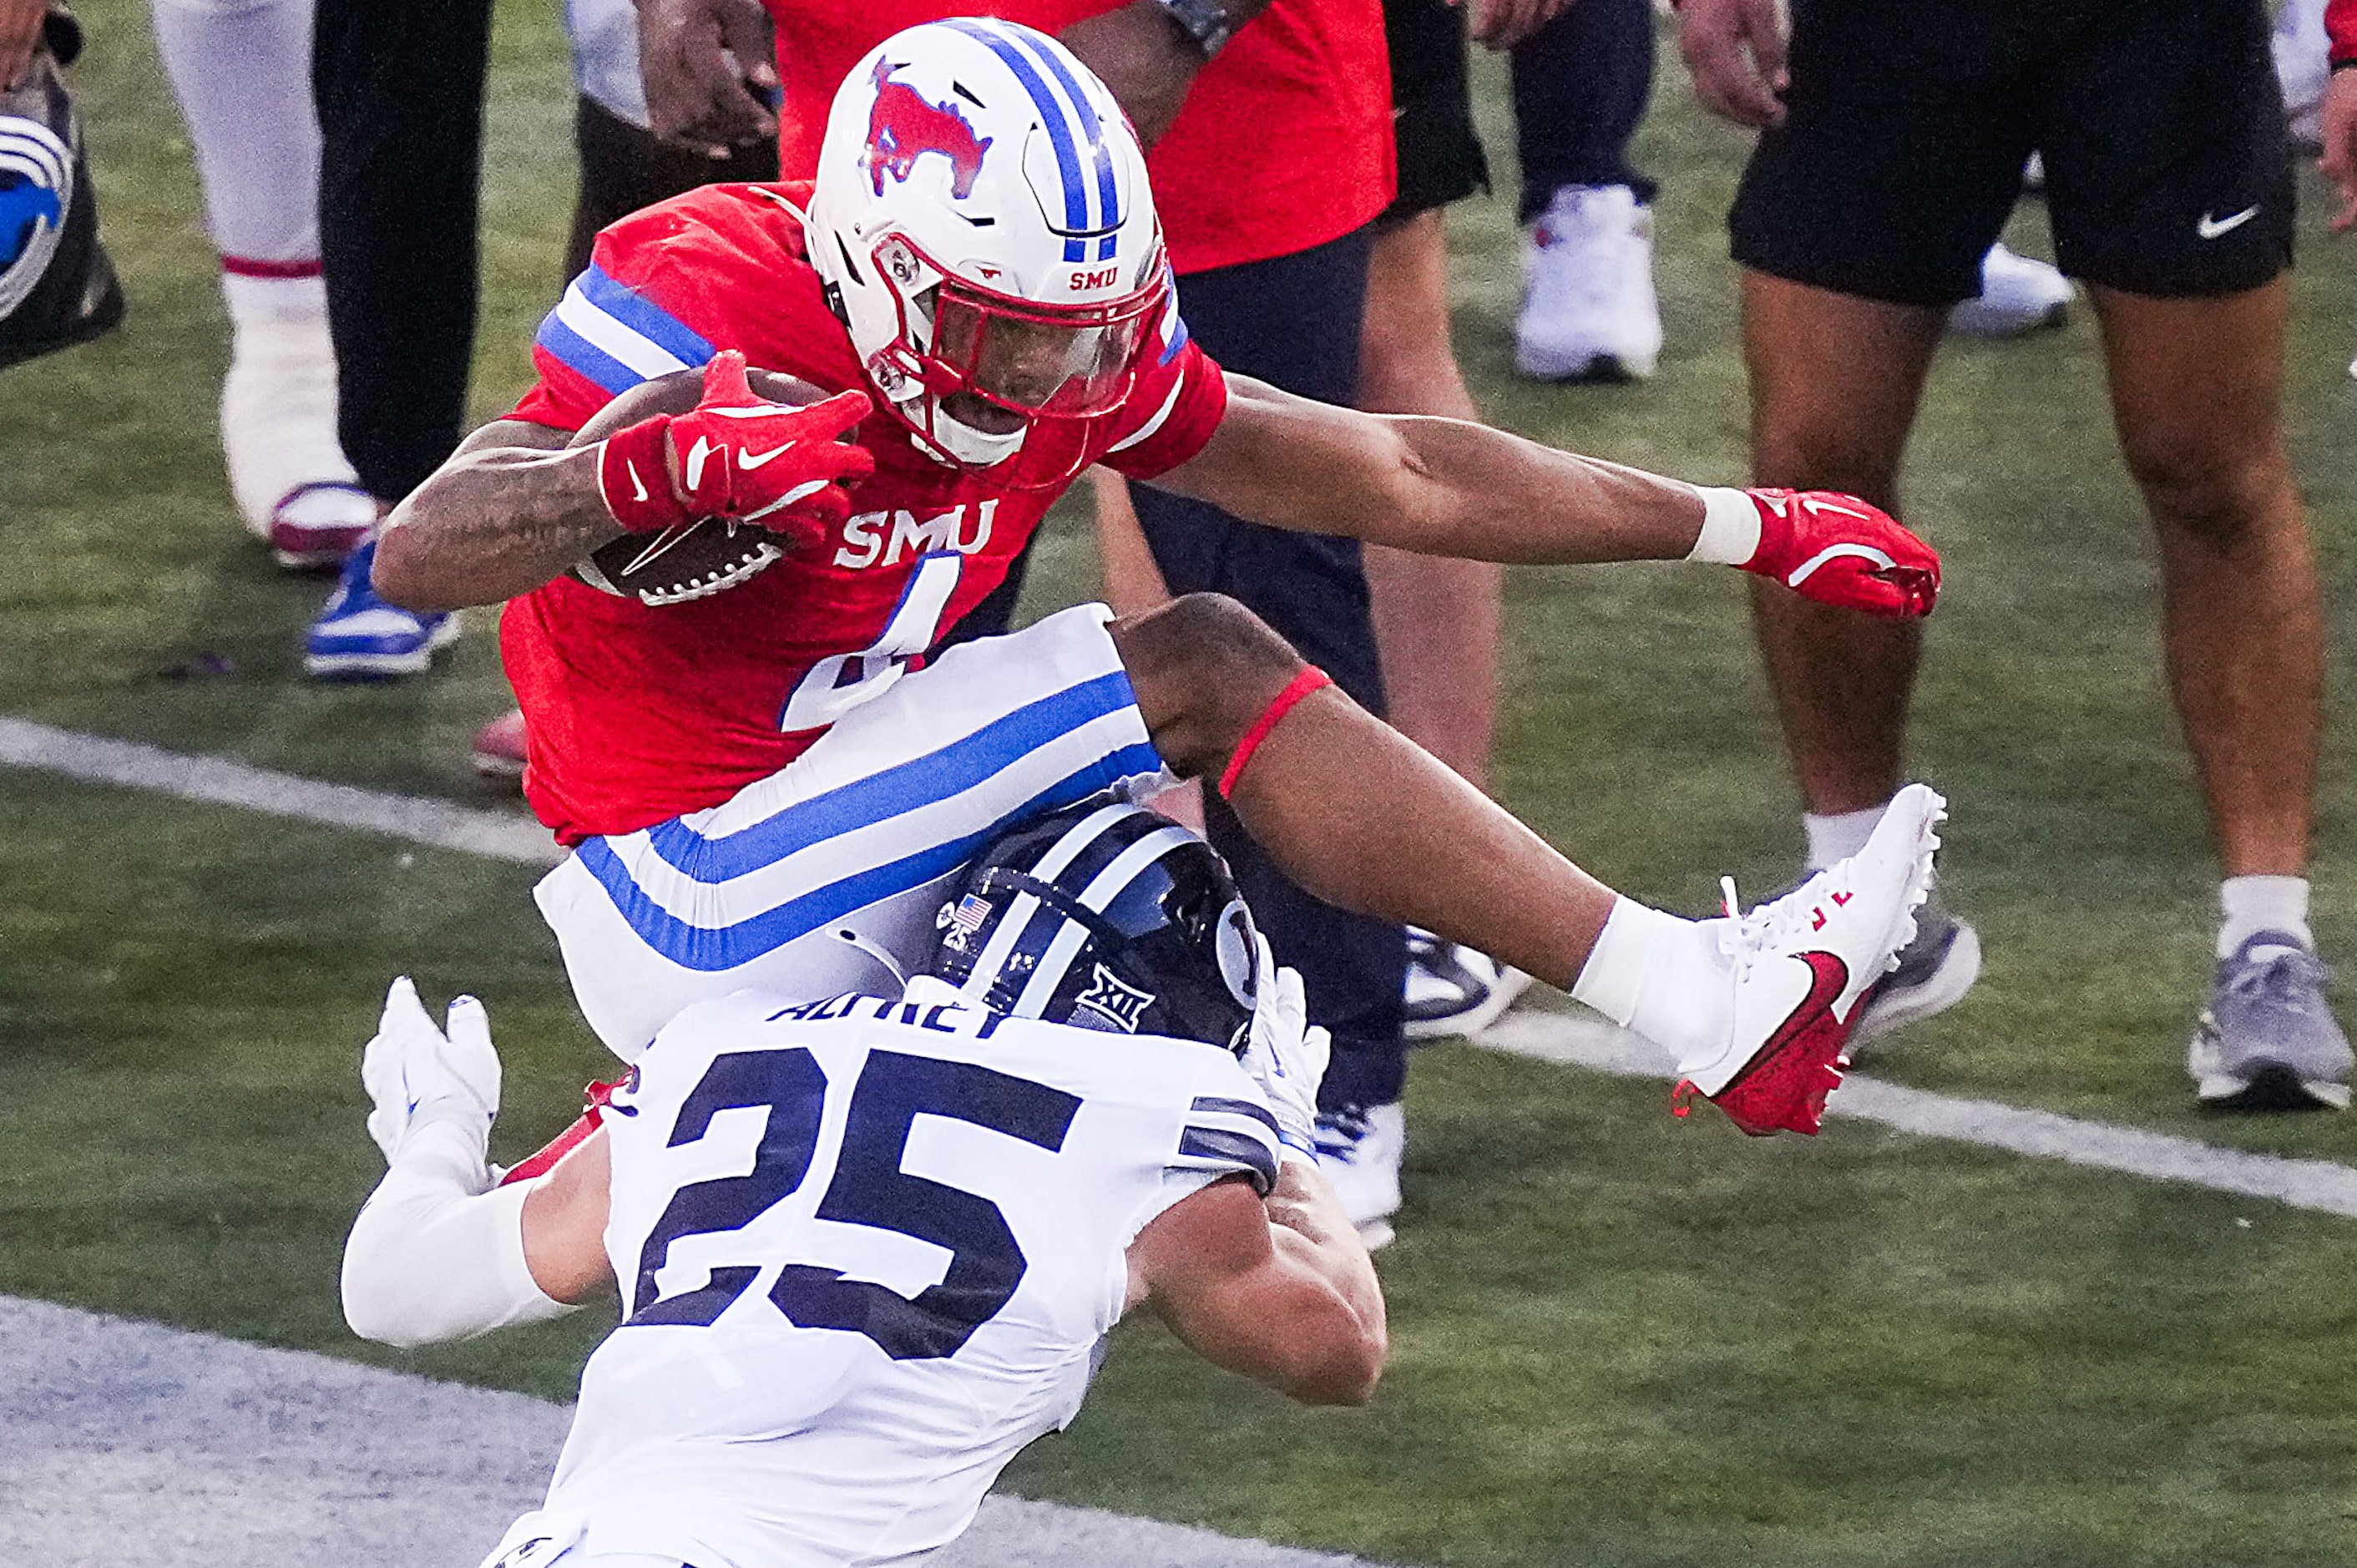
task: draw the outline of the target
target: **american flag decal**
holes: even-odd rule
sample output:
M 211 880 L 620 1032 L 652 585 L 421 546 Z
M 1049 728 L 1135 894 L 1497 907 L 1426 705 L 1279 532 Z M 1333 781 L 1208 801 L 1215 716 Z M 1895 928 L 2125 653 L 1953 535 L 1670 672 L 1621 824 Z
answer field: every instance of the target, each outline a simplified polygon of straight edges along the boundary
M 992 910 L 990 903 L 977 895 L 969 893 L 956 905 L 944 910 L 943 925 L 948 929 L 943 944 L 954 950 L 963 950 L 970 940 L 988 918 Z

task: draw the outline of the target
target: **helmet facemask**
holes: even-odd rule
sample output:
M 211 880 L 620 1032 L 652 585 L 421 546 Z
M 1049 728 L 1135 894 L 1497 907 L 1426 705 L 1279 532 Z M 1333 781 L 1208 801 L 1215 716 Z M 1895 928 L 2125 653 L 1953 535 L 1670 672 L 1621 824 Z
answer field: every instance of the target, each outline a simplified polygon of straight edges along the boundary
M 870 375 L 918 435 L 952 460 L 971 467 L 993 467 L 1020 451 L 1036 422 L 1093 420 L 1118 410 L 1130 393 L 1140 348 L 1168 300 L 1168 272 L 1157 267 L 1146 285 L 1114 300 L 1078 306 L 1043 305 L 978 285 L 935 262 L 905 235 L 894 233 L 877 243 L 870 259 L 897 308 L 900 328 L 893 342 L 869 359 Z

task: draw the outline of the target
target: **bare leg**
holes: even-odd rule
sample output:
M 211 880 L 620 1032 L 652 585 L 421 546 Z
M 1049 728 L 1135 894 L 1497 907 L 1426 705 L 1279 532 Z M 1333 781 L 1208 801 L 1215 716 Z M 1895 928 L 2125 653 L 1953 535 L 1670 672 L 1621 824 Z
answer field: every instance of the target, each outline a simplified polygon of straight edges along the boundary
M 1761 484 L 1848 491 L 1896 513 L 1898 467 L 1943 326 L 1942 311 L 1860 299 L 1746 271 L 1743 275 L 1745 342 L 1753 395 L 1753 478 Z M 1900 787 L 1905 720 L 1921 646 L 1919 626 L 1817 606 L 1763 583 L 1754 594 L 1755 626 L 1804 800 L 1813 812 L 1846 812 L 1879 805 Z
M 2312 544 L 2284 450 L 2278 405 L 2287 288 L 2281 280 L 2254 291 L 2219 298 L 2164 299 L 2095 290 L 2123 452 L 2153 514 L 2163 564 L 2166 664 L 2181 724 L 2201 775 L 2224 875 L 2305 875 L 2320 719 L 2322 622 Z
M 1566 987 L 1578 975 L 1617 897 L 1428 754 L 1329 685 L 1301 701 L 1265 738 L 1229 800 L 1245 827 L 1293 880 L 1320 899 L 1370 917 L 1416 923 Z M 1290 646 L 1242 607 L 1217 596 L 1195 595 L 1114 626 L 1114 636 L 1157 748 L 1181 776 L 1217 779 L 1252 724 L 1304 666 Z
M 1391 720 L 1401 731 L 1480 788 L 1485 788 L 1495 728 L 1503 569 L 1494 564 L 1437 558 L 1369 544 L 1363 553 Z M 1367 411 L 1479 419 L 1450 346 L 1445 237 L 1439 210 L 1422 213 L 1379 236 L 1372 248 L 1361 340 L 1359 406 Z

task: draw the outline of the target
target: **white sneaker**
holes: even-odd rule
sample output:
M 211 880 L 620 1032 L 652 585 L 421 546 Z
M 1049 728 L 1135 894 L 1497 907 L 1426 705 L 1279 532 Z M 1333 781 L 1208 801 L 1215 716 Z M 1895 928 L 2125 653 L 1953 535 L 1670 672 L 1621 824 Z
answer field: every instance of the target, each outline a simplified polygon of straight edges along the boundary
M 1404 990 L 1404 1036 L 1413 1041 L 1476 1035 L 1501 1016 L 1530 986 L 1531 976 L 1470 948 L 1444 940 L 1418 927 L 1407 927 L 1407 962 Z
M 1524 294 L 1516 326 L 1516 366 L 1524 375 L 1545 381 L 1629 381 L 1652 376 L 1664 338 L 1652 276 L 1652 217 L 1626 185 L 1594 187 L 1572 185 L 1557 188 L 1548 209 L 1536 220 L 1524 250 Z
M 1788 895 L 1738 916 L 1731 877 L 1726 881 L 1728 918 L 1703 923 L 1716 929 L 1724 980 L 1732 989 L 1728 1037 L 1681 1051 L 1676 1110 L 1695 1092 L 1713 1100 L 1745 1132 L 1760 1136 L 1786 1129 L 1812 1134 L 1848 1059 L 1844 1048 L 1860 998 L 1889 970 L 1916 930 L 1915 910 L 1927 898 L 1945 801 L 1926 785 L 1911 784 L 1897 793 L 1862 851 L 1810 878 Z
M 2061 325 L 2075 296 L 2074 285 L 2051 264 L 2015 253 L 2001 243 L 1993 245 L 1982 260 L 1980 295 L 1953 307 L 1948 324 L 1952 330 L 1976 338 L 2001 338 Z
M 1395 1236 L 1391 1220 L 1402 1204 L 1400 1174 L 1405 1147 L 1404 1106 L 1396 1102 L 1361 1110 L 1319 1114 L 1314 1133 L 1318 1167 L 1332 1186 L 1341 1208 L 1371 1251 L 1386 1246 Z

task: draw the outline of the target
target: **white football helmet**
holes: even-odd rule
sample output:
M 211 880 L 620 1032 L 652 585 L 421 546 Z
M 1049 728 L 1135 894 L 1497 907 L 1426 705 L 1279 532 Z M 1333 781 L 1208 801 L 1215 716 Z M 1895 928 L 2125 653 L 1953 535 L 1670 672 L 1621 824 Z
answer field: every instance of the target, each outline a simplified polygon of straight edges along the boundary
M 975 16 L 926 24 L 901 31 L 861 59 L 837 91 L 826 126 L 810 211 L 809 247 L 875 389 L 937 458 L 976 468 L 1000 464 L 1031 443 L 1035 457 L 1053 461 L 1035 430 L 1107 415 L 1127 398 L 1138 353 L 1171 292 L 1142 147 L 1104 84 L 1055 39 L 1012 22 Z M 1070 469 L 1040 479 L 1058 483 L 1078 469 L 1082 446 L 1066 427 L 1055 457 L 1070 451 Z

